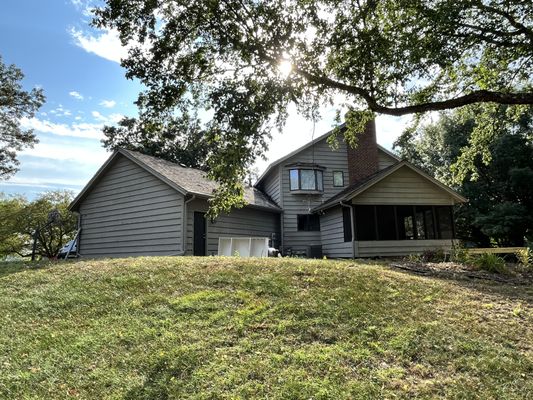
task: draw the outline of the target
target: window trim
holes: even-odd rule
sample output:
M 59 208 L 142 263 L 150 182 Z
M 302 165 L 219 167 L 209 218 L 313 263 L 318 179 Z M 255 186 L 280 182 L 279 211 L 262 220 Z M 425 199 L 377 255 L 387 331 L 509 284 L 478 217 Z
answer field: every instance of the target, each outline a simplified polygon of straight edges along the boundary
M 333 187 L 343 187 L 345 186 L 344 175 L 344 171 L 340 170 L 334 170 L 333 173 Z M 335 182 L 335 174 L 336 174 L 339 173 L 341 174 L 342 184 L 340 185 L 336 185 Z
M 308 168 L 302 167 L 300 168 L 289 168 L 289 188 L 291 192 L 295 192 L 310 193 L 310 192 L 321 193 L 324 191 L 324 183 L 323 176 L 324 174 L 323 169 L 317 168 Z M 302 187 L 301 170 L 312 171 L 314 172 L 314 189 L 303 189 Z M 292 180 L 291 175 L 292 171 L 297 171 L 298 179 L 298 188 L 293 189 L 292 184 Z M 321 179 L 321 185 L 319 185 L 319 179 L 318 177 L 320 173 Z M 321 186 L 321 189 L 318 187 Z

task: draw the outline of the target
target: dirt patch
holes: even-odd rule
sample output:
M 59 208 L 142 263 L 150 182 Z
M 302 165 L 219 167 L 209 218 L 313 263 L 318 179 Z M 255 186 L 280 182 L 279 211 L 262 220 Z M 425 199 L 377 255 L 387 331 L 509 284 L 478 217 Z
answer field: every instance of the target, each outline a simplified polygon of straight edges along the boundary
M 533 271 L 525 269 L 516 265 L 508 265 L 508 273 L 504 274 L 491 273 L 486 271 L 475 269 L 468 265 L 451 262 L 441 262 L 441 263 L 397 261 L 389 264 L 392 268 L 404 270 L 423 275 L 427 275 L 455 279 L 476 279 L 487 280 L 517 285 L 533 285 Z

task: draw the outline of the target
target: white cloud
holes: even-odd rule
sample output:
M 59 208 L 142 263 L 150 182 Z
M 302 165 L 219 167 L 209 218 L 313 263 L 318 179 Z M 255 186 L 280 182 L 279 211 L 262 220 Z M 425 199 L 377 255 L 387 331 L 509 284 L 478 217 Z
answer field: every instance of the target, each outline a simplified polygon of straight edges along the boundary
M 75 191 L 79 191 L 79 186 L 86 184 L 86 180 L 72 178 L 58 179 L 51 178 L 43 179 L 38 177 L 32 178 L 22 178 L 15 175 L 7 181 L 2 182 L 2 184 L 14 186 L 30 186 L 39 188 L 47 190 L 54 190 L 58 188 L 58 186 L 67 186 L 66 189 Z
M 412 117 L 408 115 L 399 117 L 397 117 L 386 115 L 379 115 L 376 119 L 376 134 L 378 143 L 387 148 L 392 149 L 393 144 L 412 120 Z
M 72 144 L 44 143 L 35 144 L 34 148 L 29 148 L 24 150 L 19 154 L 48 159 L 53 159 L 56 161 L 74 161 L 81 164 L 94 167 L 99 166 L 110 156 L 103 147 L 98 147 L 94 148 L 86 146 L 77 146 Z
M 96 111 L 92 111 L 91 114 L 93 117 L 95 119 L 106 124 L 114 124 L 119 122 L 124 116 L 124 115 L 118 113 L 114 113 L 107 116 L 102 115 L 100 112 Z
M 112 108 L 116 105 L 116 101 L 112 100 L 102 100 L 99 104 L 104 107 L 107 108 Z
M 107 120 L 107 118 L 103 116 L 100 112 L 96 111 L 92 111 L 91 114 L 95 119 L 102 122 Z
M 71 28 L 70 33 L 74 40 L 76 45 L 86 51 L 97 55 L 108 60 L 115 62 L 120 63 L 121 59 L 127 57 L 127 48 L 122 46 L 117 30 L 111 30 L 107 29 L 103 30 L 98 34 L 94 34 Z
M 56 109 L 49 110 L 50 114 L 52 114 L 59 117 L 62 116 L 71 116 L 72 114 L 70 110 L 66 109 L 60 104 L 59 105 Z M 40 114 L 43 115 L 43 113 Z
M 68 93 L 70 94 L 69 95 L 73 97 L 78 100 L 83 100 L 84 98 L 85 97 L 78 92 L 76 91 L 72 91 Z
M 110 123 L 116 124 L 117 123 L 124 118 L 124 114 L 114 113 L 112 114 L 110 114 L 107 118 L 107 122 Z
M 26 129 L 33 129 L 40 132 L 54 134 L 54 135 L 86 138 L 93 139 L 99 139 L 103 138 L 102 128 L 103 124 L 78 123 L 70 124 L 56 123 L 46 120 L 42 120 L 35 118 L 22 118 L 21 123 L 22 127 Z

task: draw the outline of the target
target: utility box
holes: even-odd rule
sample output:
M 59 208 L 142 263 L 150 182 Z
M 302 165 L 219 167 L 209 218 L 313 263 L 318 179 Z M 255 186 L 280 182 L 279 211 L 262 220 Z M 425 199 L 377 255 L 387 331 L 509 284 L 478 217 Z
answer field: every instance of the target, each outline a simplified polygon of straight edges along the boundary
M 268 257 L 269 239 L 268 237 L 220 237 L 218 245 L 218 255 L 221 256 L 255 257 Z

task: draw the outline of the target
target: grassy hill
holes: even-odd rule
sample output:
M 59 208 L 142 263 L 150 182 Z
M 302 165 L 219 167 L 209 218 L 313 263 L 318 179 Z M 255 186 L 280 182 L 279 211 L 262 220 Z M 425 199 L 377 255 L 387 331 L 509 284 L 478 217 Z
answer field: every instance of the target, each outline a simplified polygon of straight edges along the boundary
M 31 270 L 18 263 L 0 266 L 0 398 L 153 398 L 233 399 L 237 398 L 300 399 L 433 398 L 533 399 L 533 348 L 532 287 L 433 279 L 390 270 L 386 266 L 347 262 L 275 259 L 261 260 L 169 257 L 89 261 L 48 265 Z

